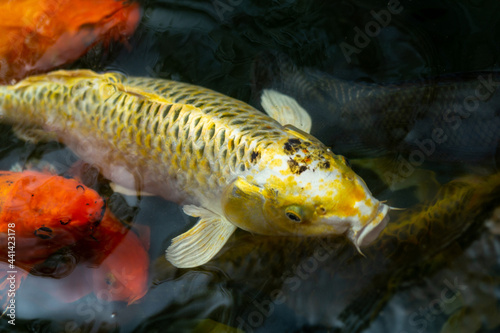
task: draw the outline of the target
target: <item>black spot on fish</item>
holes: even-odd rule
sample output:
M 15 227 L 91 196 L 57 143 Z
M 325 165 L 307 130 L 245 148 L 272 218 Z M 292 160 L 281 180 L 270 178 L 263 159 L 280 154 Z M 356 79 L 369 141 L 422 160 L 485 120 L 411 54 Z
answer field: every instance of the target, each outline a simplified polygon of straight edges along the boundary
M 284 152 L 288 155 L 290 155 L 296 152 L 299 148 L 301 144 L 301 140 L 299 139 L 292 139 L 294 138 L 290 139 L 284 144 Z
M 63 219 L 61 219 L 60 222 L 61 225 L 66 225 L 71 222 L 71 219 L 67 218 Z
M 256 151 L 253 151 L 251 154 L 251 163 L 255 163 L 260 157 L 260 152 Z
M 320 169 L 328 169 L 332 166 L 331 165 L 329 161 L 326 161 L 322 162 L 318 165 Z
M 35 236 L 40 238 L 41 239 L 48 239 L 52 238 L 52 229 L 51 229 L 47 227 L 43 226 L 34 231 L 34 234 Z
M 300 164 L 296 161 L 292 159 L 291 159 L 287 161 L 287 162 L 292 173 L 299 175 L 308 169 L 308 167 L 304 165 L 298 165 Z
M 85 190 L 84 186 L 80 185 L 78 185 L 77 184 L 76 189 L 81 192 L 85 192 Z

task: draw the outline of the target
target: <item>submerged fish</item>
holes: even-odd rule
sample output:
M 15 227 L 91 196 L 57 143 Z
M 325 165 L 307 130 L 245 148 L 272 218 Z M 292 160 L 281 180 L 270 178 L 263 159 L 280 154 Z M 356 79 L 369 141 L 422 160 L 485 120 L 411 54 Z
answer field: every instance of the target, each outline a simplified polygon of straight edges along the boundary
M 98 228 L 94 232 L 91 237 L 82 238 L 67 251 L 78 259 L 78 266 L 72 275 L 64 278 L 67 288 L 61 288 L 60 284 L 56 284 L 51 294 L 65 302 L 73 302 L 92 292 L 99 298 L 108 301 L 123 301 L 129 304 L 136 302 L 144 296 L 148 290 L 149 272 L 149 257 L 148 253 L 150 238 L 149 227 L 140 225 L 131 226 L 123 223 L 112 212 L 113 200 L 106 195 L 107 190 L 98 184 L 98 171 L 82 161 L 77 161 L 65 174 L 100 192 L 108 204 Z M 75 288 L 77 284 L 81 288 Z
M 30 74 L 49 70 L 76 60 L 93 46 L 100 42 L 108 42 L 114 40 L 123 40 L 132 34 L 140 20 L 140 10 L 137 3 L 127 3 L 123 1 L 107 0 L 17 0 L 15 1 L 1 1 L 0 9 L 0 82 L 5 83 L 25 77 Z
M 127 77 L 116 73 L 98 74 L 86 70 L 53 72 L 47 75 L 30 77 L 15 85 L 0 87 L 0 115 L 3 122 L 14 124 L 15 131 L 24 138 L 60 140 L 83 159 L 98 166 L 104 176 L 123 186 L 156 194 L 183 205 L 185 214 L 201 218 L 194 227 L 173 240 L 167 251 L 167 259 L 179 267 L 193 267 L 207 262 L 218 252 L 237 227 L 258 234 L 312 236 L 346 233 L 358 249 L 372 242 L 387 223 L 389 207 L 374 198 L 361 178 L 353 172 L 345 158 L 336 154 L 306 132 L 310 129 L 309 116 L 290 98 L 270 91 L 262 97 L 267 110 L 276 120 L 237 100 L 198 86 L 160 79 Z
M 22 279 L 33 266 L 44 261 L 52 254 L 63 247 L 73 244 L 85 237 L 90 237 L 102 219 L 105 205 L 103 199 L 95 192 L 75 180 L 49 174 L 32 171 L 16 172 L 0 171 L 0 260 L 9 264 L 9 271 L 15 271 L 17 267 L 23 269 L 16 281 L 18 287 Z M 7 287 L 6 273 L 7 269 L 0 276 L 3 281 L 0 285 L 0 291 Z
M 473 73 L 398 84 L 378 84 L 345 80 L 312 68 L 299 68 L 283 56 L 266 55 L 260 58 L 255 67 L 255 77 L 257 89 L 272 88 L 295 97 L 302 106 L 313 114 L 314 122 L 312 133 L 328 144 L 333 144 L 335 149 L 342 153 L 358 154 L 388 152 L 401 153 L 408 157 L 414 166 L 422 164 L 424 160 L 455 162 L 459 161 L 478 162 L 500 165 L 500 74 L 493 72 Z
M 124 301 L 130 304 L 136 302 L 146 294 L 148 288 L 149 268 L 149 258 L 146 247 L 142 243 L 136 233 L 125 226 L 107 209 L 99 227 L 93 235 L 93 239 L 89 238 L 82 239 L 77 246 L 76 252 L 90 252 L 90 257 L 88 263 L 91 267 L 92 283 L 92 288 L 97 297 L 103 298 L 107 301 Z

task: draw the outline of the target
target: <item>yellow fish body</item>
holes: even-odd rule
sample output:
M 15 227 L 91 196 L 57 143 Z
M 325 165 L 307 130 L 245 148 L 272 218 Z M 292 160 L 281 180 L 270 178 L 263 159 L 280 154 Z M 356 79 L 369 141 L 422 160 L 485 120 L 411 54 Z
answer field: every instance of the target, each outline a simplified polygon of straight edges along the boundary
M 387 223 L 389 207 L 374 198 L 361 178 L 352 171 L 342 156 L 335 155 L 317 139 L 293 126 L 281 124 L 292 123 L 307 131 L 310 127 L 307 116 L 293 100 L 272 92 L 263 95 L 263 104 L 274 119 L 242 102 L 202 87 L 162 79 L 128 77 L 115 73 L 99 74 L 86 70 L 56 72 L 28 78 L 14 85 L 0 87 L 0 116 L 3 122 L 11 123 L 16 131 L 26 138 L 58 139 L 83 159 L 99 167 L 104 176 L 123 186 L 155 194 L 183 205 L 186 214 L 201 218 L 194 227 L 173 240 L 167 251 L 167 259 L 177 267 L 193 267 L 205 263 L 217 253 L 237 227 L 252 232 L 267 235 L 315 236 L 329 234 L 346 234 L 358 249 L 374 240 Z

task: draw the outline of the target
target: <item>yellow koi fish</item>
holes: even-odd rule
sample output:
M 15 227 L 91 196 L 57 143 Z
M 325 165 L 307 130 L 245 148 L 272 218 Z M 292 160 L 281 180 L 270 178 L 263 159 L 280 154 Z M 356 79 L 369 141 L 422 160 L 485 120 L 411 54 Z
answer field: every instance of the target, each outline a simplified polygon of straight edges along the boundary
M 202 87 L 160 79 L 127 77 L 117 73 L 98 74 L 88 70 L 58 71 L 28 78 L 14 85 L 0 87 L 0 115 L 3 122 L 12 123 L 17 134 L 26 139 L 55 139 L 65 144 L 83 159 L 99 167 L 103 175 L 121 186 L 158 195 L 183 205 L 184 213 L 200 218 L 196 225 L 173 240 L 165 256 L 176 267 L 193 267 L 206 263 L 219 251 L 237 227 L 255 233 L 267 235 L 314 236 L 330 234 L 346 234 L 358 249 L 374 240 L 387 223 L 389 207 L 374 198 L 361 178 L 354 173 L 342 156 L 337 155 L 308 133 L 311 125 L 309 116 L 293 99 L 273 91 L 263 93 L 262 104 L 271 117 L 242 102 Z

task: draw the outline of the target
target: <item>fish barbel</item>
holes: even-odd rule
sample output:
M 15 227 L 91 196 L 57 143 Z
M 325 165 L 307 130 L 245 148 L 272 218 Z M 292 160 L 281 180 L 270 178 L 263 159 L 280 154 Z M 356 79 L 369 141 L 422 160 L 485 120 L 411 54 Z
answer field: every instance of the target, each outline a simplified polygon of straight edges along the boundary
M 194 227 L 174 239 L 167 251 L 167 259 L 177 267 L 194 267 L 205 263 L 217 253 L 237 227 L 254 233 L 273 235 L 312 236 L 330 234 L 346 234 L 358 249 L 374 240 L 387 223 L 389 207 L 374 198 L 361 178 L 354 173 L 344 158 L 331 152 L 327 147 L 306 132 L 310 129 L 307 114 L 292 98 L 270 91 L 263 95 L 263 104 L 271 117 L 242 102 L 202 87 L 163 79 L 129 77 L 116 73 L 99 74 L 86 70 L 58 71 L 28 78 L 14 85 L 0 87 L 0 114 L 2 121 L 13 124 L 14 130 L 23 138 L 60 140 L 84 160 L 99 167 L 104 176 L 125 187 L 155 194 L 183 205 L 184 213 L 201 218 Z

